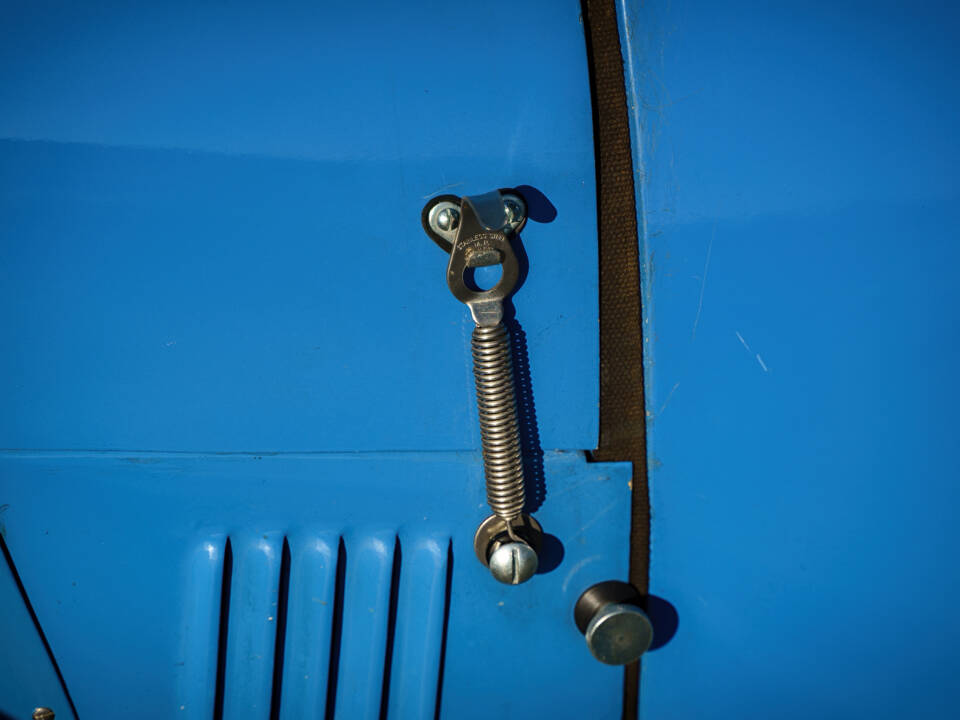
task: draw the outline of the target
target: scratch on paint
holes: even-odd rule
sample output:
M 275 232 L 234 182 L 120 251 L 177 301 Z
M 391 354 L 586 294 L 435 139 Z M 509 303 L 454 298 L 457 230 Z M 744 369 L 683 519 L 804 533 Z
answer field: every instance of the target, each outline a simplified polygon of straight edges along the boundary
M 601 555 L 592 555 L 579 561 L 568 573 L 562 585 L 562 592 L 566 593 L 569 584 L 577 572 L 578 573 L 583 567 L 604 557 Z
M 660 417 L 666 408 L 680 384 L 679 380 L 673 386 L 667 396 L 664 402 L 660 408 L 657 412 L 655 417 Z
M 582 525 L 579 530 L 574 536 L 575 538 L 581 536 L 586 530 L 597 522 L 606 514 L 620 504 L 620 500 L 616 500 L 603 509 L 587 522 Z
M 700 290 L 697 310 L 691 336 L 694 341 L 702 310 L 704 295 L 712 249 L 713 242 L 715 237 L 716 225 L 714 225 L 711 238 L 708 244 Z
M 579 491 L 582 487 L 588 486 L 594 483 L 594 479 L 589 481 L 581 482 L 572 484 L 559 491 L 551 493 L 551 500 L 555 500 L 556 498 L 567 494 L 571 492 Z
M 753 354 L 759 365 L 765 373 L 769 373 L 769 369 L 759 353 L 754 353 L 739 331 L 735 331 L 736 336 L 747 352 Z
M 744 347 L 748 352 L 752 352 L 751 351 L 749 346 L 739 331 L 735 331 L 736 336 Z
M 429 194 L 422 196 L 424 200 L 428 199 L 447 190 L 460 186 L 464 184 L 464 182 L 458 182 L 456 183 L 448 184 Z

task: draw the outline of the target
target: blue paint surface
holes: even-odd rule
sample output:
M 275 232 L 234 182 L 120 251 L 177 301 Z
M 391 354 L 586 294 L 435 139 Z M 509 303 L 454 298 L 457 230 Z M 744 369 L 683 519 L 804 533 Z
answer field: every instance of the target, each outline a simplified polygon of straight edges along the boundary
M 511 587 L 494 582 L 473 553 L 473 532 L 487 513 L 477 454 L 460 453 L 226 455 L 87 453 L 0 453 L 8 545 L 65 678 L 80 717 L 211 718 L 225 546 L 229 536 L 232 555 L 223 718 L 269 718 L 273 682 L 281 548 L 286 536 L 290 555 L 280 717 L 296 717 L 296 708 L 322 713 L 326 702 L 338 537 L 343 539 L 345 563 L 335 718 L 379 717 L 384 690 L 388 615 L 395 543 L 401 548 L 388 699 L 389 718 L 432 718 L 436 709 L 439 646 L 446 633 L 441 718 L 480 718 L 492 708 L 543 720 L 564 715 L 620 718 L 622 671 L 595 662 L 572 621 L 573 605 L 586 586 L 626 574 L 629 515 L 629 464 L 586 463 L 581 453 L 548 453 L 544 459 L 548 495 L 536 517 L 563 548 L 543 554 L 543 571 L 527 584 Z M 491 702 L 489 685 L 478 681 L 478 667 L 485 667 L 496 657 L 500 694 Z M 443 629 L 448 564 L 451 560 L 449 617 Z M 521 639 L 524 652 L 509 652 Z
M 577 2 L 554 3 L 432 4 L 240 3 L 227 7 L 190 2 L 108 8 L 70 3 L 11 7 L 0 30 L 0 200 L 4 223 L 0 257 L 0 332 L 8 349 L 0 355 L 0 448 L 229 451 L 454 450 L 474 448 L 478 435 L 469 389 L 469 314 L 445 286 L 446 256 L 426 238 L 419 221 L 425 200 L 441 192 L 475 194 L 506 186 L 533 185 L 558 209 L 551 224 L 530 223 L 523 235 L 532 270 L 516 297 L 517 319 L 524 328 L 544 448 L 594 448 L 597 433 L 596 232 L 592 130 L 584 43 Z M 503 33 L 503 15 L 525 30 L 522 43 Z
M 3 644 L 0 654 L 0 716 L 5 720 L 30 720 L 33 710 L 39 705 L 58 709 L 61 717 L 70 718 L 74 716 L 46 647 L 27 606 L 12 570 L 5 556 L 0 553 L 0 634 Z M 4 535 L 3 512 L 7 507 L 0 505 L 0 539 Z
M 957 10 L 933 4 L 790 4 L 769 8 L 750 5 L 626 2 L 622 20 L 630 34 L 625 53 L 634 86 L 635 143 L 645 217 L 645 311 L 648 415 L 653 515 L 651 592 L 675 605 L 680 621 L 675 638 L 643 660 L 641 715 L 648 718 L 954 717 L 958 700 L 960 622 L 952 604 L 960 585 L 958 565 L 956 415 L 960 355 L 957 222 L 958 28 Z
M 94 3 L 35 3 L 6 8 L 0 34 L 0 409 L 0 504 L 7 503 L 7 542 L 82 718 L 213 718 L 219 687 L 224 720 L 267 719 L 279 696 L 278 717 L 374 718 L 434 718 L 439 696 L 442 718 L 489 717 L 490 708 L 533 720 L 566 714 L 619 718 L 621 672 L 595 663 L 571 620 L 574 601 L 588 585 L 627 573 L 628 467 L 588 464 L 581 451 L 596 446 L 598 386 L 596 212 L 590 91 L 579 2 L 489 3 L 143 3 L 118 8 Z M 553 208 L 522 232 L 530 272 L 515 298 L 519 376 L 530 375 L 526 407 L 535 514 L 554 537 L 541 575 L 521 588 L 500 587 L 474 557 L 472 534 L 485 515 L 466 308 L 451 296 L 445 281 L 446 258 L 419 226 L 422 205 L 437 193 L 471 194 L 522 184 L 542 192 Z M 497 702 L 476 676 L 480 660 L 501 669 Z

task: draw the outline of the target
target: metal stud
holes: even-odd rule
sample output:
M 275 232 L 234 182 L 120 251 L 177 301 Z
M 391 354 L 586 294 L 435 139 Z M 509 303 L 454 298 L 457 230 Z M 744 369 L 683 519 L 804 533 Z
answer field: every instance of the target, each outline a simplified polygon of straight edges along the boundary
M 579 598 L 574 609 L 574 620 L 579 630 L 584 634 L 588 648 L 595 658 L 601 662 L 612 665 L 623 665 L 636 661 L 651 645 L 654 631 L 651 622 L 640 606 L 642 597 L 633 585 L 619 581 L 605 581 L 589 587 Z

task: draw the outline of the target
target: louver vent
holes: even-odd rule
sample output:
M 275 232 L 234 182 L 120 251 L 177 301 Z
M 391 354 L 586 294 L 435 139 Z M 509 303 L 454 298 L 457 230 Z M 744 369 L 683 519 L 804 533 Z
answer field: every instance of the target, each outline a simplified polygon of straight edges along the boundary
M 452 566 L 450 538 L 442 535 L 398 535 L 394 531 L 332 534 L 231 533 L 223 548 L 223 567 L 213 720 L 255 719 L 276 720 L 328 719 L 433 718 L 438 714 Z

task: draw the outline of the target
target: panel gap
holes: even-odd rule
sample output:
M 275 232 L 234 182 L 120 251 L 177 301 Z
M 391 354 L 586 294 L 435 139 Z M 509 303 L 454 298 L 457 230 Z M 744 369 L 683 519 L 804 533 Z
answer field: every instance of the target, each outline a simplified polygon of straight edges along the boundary
M 451 596 L 454 559 L 452 545 L 452 539 L 450 539 L 448 545 L 445 592 L 443 625 L 438 673 L 437 693 L 435 711 L 435 720 L 440 720 L 446 655 L 448 636 L 448 630 L 451 605 Z
M 281 563 L 278 590 L 276 616 L 276 635 L 274 657 L 274 665 L 270 720 L 279 720 L 286 630 L 291 557 L 288 538 L 284 537 L 282 548 Z
M 334 720 L 341 644 L 342 627 L 344 604 L 344 592 L 347 555 L 344 541 L 342 535 L 339 542 L 332 623 L 330 657 L 325 717 L 328 720 Z
M 78 716 L 77 711 L 51 647 L 43 631 L 31 602 L 27 594 L 25 587 L 13 561 L 12 556 L 5 542 L 4 535 L 0 531 L 0 554 L 5 560 L 26 609 L 33 623 L 38 636 L 45 650 L 61 686 L 64 695 L 75 720 Z M 0 717 L 6 717 L 1 711 Z M 7 506 L 0 506 L 1 511 Z
M 390 591 L 386 645 L 380 713 L 380 720 L 386 720 L 388 709 L 390 682 L 394 642 L 397 618 L 397 610 L 402 554 L 400 541 L 398 536 L 395 541 Z
M 222 720 L 223 713 L 225 686 L 225 675 L 227 656 L 227 640 L 229 625 L 229 613 L 232 582 L 233 560 L 231 541 L 228 535 L 225 543 L 224 552 L 222 584 L 221 590 L 217 658 L 216 680 L 213 719 Z

